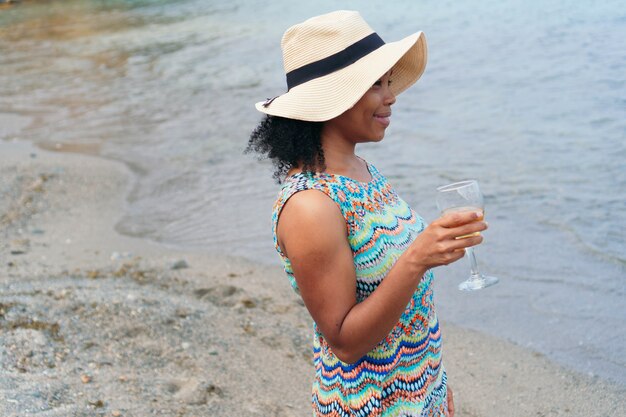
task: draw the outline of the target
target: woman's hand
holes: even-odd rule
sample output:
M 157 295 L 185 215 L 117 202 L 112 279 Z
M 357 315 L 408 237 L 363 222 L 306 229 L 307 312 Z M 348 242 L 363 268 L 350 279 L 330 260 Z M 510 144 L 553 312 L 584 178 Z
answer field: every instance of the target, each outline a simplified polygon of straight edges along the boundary
M 453 391 L 449 385 L 447 385 L 447 401 L 448 413 L 448 417 L 454 417 L 455 411 L 453 395 Z
M 417 267 L 421 267 L 425 269 L 430 269 L 438 266 L 447 265 L 463 257 L 465 248 L 480 244 L 483 239 L 481 235 L 470 236 L 459 238 L 459 237 L 473 234 L 487 229 L 487 223 L 482 221 L 483 215 L 482 211 L 461 211 L 447 214 L 432 222 L 415 240 L 405 253 L 408 262 Z

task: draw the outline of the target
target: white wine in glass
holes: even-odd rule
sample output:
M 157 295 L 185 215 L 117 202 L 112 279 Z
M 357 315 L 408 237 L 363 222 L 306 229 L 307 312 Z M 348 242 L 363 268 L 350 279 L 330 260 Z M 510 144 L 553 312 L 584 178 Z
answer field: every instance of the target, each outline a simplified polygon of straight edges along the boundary
M 442 214 L 446 214 L 450 212 L 465 211 L 473 211 L 480 210 L 484 212 L 484 206 L 483 197 L 476 180 L 467 180 L 443 186 L 437 188 L 437 205 Z M 495 284 L 499 281 L 498 278 L 481 274 L 478 268 L 476 258 L 472 247 L 464 249 L 470 262 L 470 277 L 459 285 L 459 290 L 469 291 L 481 289 Z M 477 232 L 472 234 L 457 237 L 457 239 L 464 238 L 480 234 Z

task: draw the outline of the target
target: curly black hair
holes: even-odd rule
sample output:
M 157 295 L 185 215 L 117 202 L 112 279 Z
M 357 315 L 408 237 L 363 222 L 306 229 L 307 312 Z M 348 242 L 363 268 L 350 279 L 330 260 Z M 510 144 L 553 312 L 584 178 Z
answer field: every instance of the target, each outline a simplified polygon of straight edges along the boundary
M 325 161 L 321 143 L 321 134 L 323 122 L 314 122 L 297 120 L 276 116 L 266 115 L 251 134 L 245 153 L 255 152 L 270 159 L 274 166 L 273 177 L 279 184 L 290 169 L 295 166 L 299 167 L 304 171 L 323 171 L 325 167 Z

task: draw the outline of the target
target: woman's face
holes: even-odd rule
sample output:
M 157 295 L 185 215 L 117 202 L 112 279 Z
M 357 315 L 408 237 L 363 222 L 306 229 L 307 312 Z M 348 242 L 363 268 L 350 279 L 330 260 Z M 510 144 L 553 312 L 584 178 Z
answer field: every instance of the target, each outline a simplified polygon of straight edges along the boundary
M 338 134 L 354 143 L 378 141 L 383 139 L 386 127 L 390 125 L 391 107 L 396 101 L 395 95 L 390 91 L 390 79 L 391 71 L 389 71 L 369 89 L 357 103 L 353 107 L 334 119 L 325 122 L 324 128 L 327 133 L 331 133 Z

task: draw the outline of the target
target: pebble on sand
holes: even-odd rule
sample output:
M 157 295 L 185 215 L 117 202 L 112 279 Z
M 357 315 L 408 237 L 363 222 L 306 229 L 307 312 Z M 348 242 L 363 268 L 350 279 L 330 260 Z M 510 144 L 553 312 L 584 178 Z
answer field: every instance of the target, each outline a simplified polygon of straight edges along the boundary
M 170 265 L 170 269 L 173 270 L 184 269 L 189 268 L 189 266 L 187 262 L 183 259 L 182 259 L 174 261 Z

